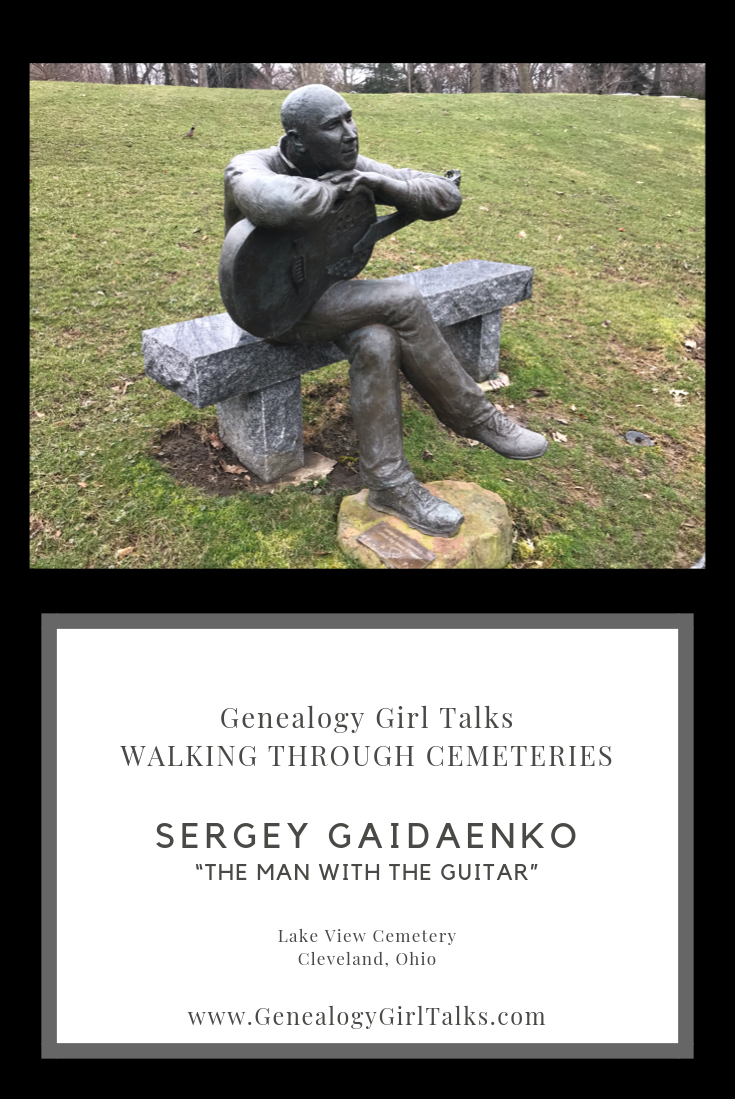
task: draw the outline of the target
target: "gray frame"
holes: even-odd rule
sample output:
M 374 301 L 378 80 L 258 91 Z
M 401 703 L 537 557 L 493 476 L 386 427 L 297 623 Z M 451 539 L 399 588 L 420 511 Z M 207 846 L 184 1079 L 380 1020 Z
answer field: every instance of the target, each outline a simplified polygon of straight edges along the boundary
M 678 772 L 679 802 L 679 1042 L 668 1044 L 525 1044 L 479 1043 L 453 1044 L 420 1043 L 408 1044 L 261 1044 L 257 1043 L 179 1044 L 58 1044 L 56 1038 L 56 631 L 60 628 L 168 628 L 275 627 L 293 629 L 356 627 L 371 628 L 500 628 L 509 626 L 508 615 L 423 613 L 417 614 L 42 614 L 42 1058 L 268 1058 L 451 1059 L 474 1058 L 693 1058 L 693 614 L 513 614 L 512 628 L 677 628 L 679 635 L 678 663 L 679 721 Z

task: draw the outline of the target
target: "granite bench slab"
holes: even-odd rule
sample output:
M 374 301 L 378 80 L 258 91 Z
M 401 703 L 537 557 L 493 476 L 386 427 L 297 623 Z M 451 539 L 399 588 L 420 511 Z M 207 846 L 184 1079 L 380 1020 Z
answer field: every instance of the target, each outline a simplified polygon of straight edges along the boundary
M 247 467 L 268 481 L 303 465 L 300 375 L 343 359 L 345 354 L 334 343 L 281 345 L 246 333 L 225 312 L 143 331 L 145 373 L 199 409 L 217 403 L 220 434 Z M 478 382 L 497 374 L 502 307 L 531 297 L 533 268 L 479 260 L 470 260 L 389 278 L 395 280 L 410 280 L 421 292 L 438 327 L 467 372 Z

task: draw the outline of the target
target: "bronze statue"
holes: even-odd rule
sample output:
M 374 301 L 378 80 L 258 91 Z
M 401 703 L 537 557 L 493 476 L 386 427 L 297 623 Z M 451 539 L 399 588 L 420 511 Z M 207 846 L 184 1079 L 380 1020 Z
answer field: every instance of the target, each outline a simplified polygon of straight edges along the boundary
M 373 509 L 395 515 L 423 533 L 434 536 L 455 536 L 464 518 L 458 509 L 430 493 L 415 477 L 403 452 L 399 368 L 445 424 L 462 436 L 477 440 L 509 459 L 530 459 L 544 454 L 548 443 L 542 435 L 519 427 L 494 407 L 458 362 L 434 322 L 420 293 L 408 281 L 352 280 L 368 261 L 373 244 L 385 229 L 375 217 L 375 203 L 396 207 L 393 229 L 416 219 L 433 220 L 454 215 L 462 203 L 457 179 L 382 164 L 358 155 L 357 129 L 349 106 L 340 94 L 322 85 L 307 85 L 287 96 L 280 111 L 285 133 L 276 146 L 235 156 L 225 171 L 225 241 L 219 273 L 223 299 L 235 321 L 250 332 L 282 343 L 334 341 L 350 361 L 351 407 L 360 447 L 360 469 Z

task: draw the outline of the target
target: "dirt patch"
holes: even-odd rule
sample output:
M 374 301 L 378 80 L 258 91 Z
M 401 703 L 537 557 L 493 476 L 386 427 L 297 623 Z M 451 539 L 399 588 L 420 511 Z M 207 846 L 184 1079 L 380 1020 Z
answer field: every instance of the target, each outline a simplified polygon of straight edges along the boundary
M 64 347 L 80 339 L 81 335 L 81 331 L 71 328 L 73 329 L 66 329 L 58 336 L 56 341 L 57 345 Z
M 218 424 L 216 419 L 209 423 L 185 424 L 177 425 L 162 436 L 159 444 L 153 446 L 153 454 L 177 482 L 195 486 L 208 495 L 222 496 L 266 490 L 273 484 L 266 484 L 254 472 L 236 473 L 226 470 L 227 466 L 242 469 L 243 465 L 227 444 L 217 448 L 211 439 L 218 441 Z M 330 426 L 323 436 L 313 433 L 305 444 L 322 454 L 337 460 L 337 464 L 327 479 L 327 485 L 337 490 L 357 491 L 361 487 L 356 458 L 351 461 L 346 460 L 347 456 L 357 457 L 355 433 L 351 439 Z
M 656 443 L 660 445 L 666 455 L 671 467 L 677 470 L 688 466 L 700 457 L 704 448 L 704 433 L 695 433 L 690 441 L 678 441 L 665 434 L 660 434 L 655 437 Z

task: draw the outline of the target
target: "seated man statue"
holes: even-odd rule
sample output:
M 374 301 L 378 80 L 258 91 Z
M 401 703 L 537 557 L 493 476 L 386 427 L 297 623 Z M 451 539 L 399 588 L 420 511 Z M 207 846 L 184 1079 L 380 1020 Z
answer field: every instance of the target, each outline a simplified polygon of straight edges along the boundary
M 460 365 L 438 329 L 420 292 L 409 281 L 353 280 L 336 281 L 294 326 L 274 338 L 286 342 L 335 342 L 350 362 L 351 408 L 359 443 L 360 471 L 373 509 L 400 517 L 417 530 L 432 536 L 454 536 L 464 518 L 458 509 L 429 492 L 414 476 L 403 451 L 399 368 L 446 426 L 461 436 L 475 439 L 509 459 L 529 459 L 543 455 L 548 445 L 545 438 L 510 421 L 487 400 L 482 390 Z M 350 107 L 339 93 L 323 85 L 308 85 L 286 96 L 280 114 L 285 132 L 276 146 L 235 156 L 225 171 L 225 233 L 244 216 L 256 227 L 302 230 L 318 221 L 356 186 L 369 188 L 375 203 L 393 206 L 415 218 L 432 221 L 455 214 L 462 198 L 456 183 L 442 176 L 389 166 L 358 155 L 358 135 Z

